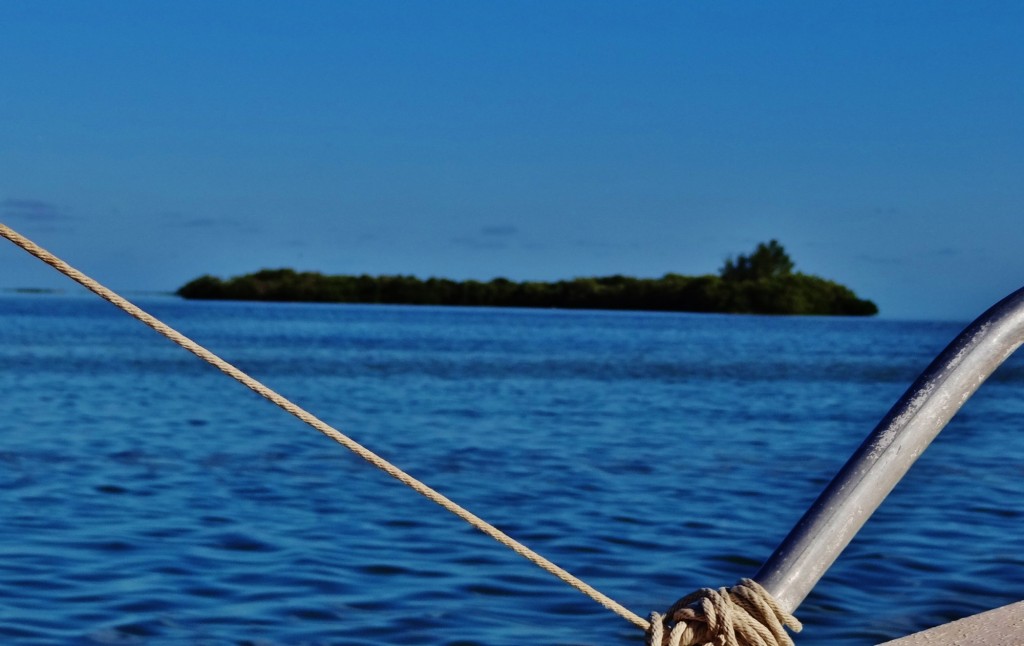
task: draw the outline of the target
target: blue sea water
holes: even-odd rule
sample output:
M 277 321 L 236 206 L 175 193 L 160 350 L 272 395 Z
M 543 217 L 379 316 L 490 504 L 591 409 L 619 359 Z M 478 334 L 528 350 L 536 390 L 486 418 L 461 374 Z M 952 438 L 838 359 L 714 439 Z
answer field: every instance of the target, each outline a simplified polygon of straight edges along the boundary
M 643 616 L 698 587 L 728 585 L 753 574 L 884 413 L 964 324 L 853 319 L 290 304 L 188 302 L 169 297 L 143 297 L 138 304 Z M 517 646 L 524 644 L 643 644 L 638 630 L 346 452 L 342 448 L 93 296 L 0 295 L 0 642 L 22 644 L 399 644 Z M 1024 598 L 1024 360 L 1013 356 L 967 404 L 858 536 L 796 614 L 806 623 L 797 644 L 868 645 Z

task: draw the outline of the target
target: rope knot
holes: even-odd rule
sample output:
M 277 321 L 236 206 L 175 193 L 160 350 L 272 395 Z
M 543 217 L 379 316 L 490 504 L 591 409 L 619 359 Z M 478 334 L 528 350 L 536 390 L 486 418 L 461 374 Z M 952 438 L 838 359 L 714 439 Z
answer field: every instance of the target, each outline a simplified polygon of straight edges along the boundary
M 731 588 L 710 589 L 703 588 L 677 601 L 665 614 L 652 613 L 647 646 L 795 646 L 784 626 L 798 633 L 803 626 L 793 615 L 782 609 L 774 598 L 757 582 L 746 578 Z

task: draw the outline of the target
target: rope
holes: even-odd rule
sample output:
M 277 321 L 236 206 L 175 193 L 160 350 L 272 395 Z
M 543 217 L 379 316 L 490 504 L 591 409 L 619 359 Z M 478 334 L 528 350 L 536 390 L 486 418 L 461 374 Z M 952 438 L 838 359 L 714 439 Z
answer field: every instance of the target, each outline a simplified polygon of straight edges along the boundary
M 649 646 L 794 646 L 794 642 L 785 631 L 784 626 L 798 633 L 803 627 L 794 616 L 782 609 L 773 597 L 758 583 L 750 579 L 743 579 L 731 589 L 723 588 L 717 590 L 703 588 L 679 600 L 663 616 L 657 613 L 651 614 L 651 627 L 647 632 Z
M 468 523 L 472 526 L 587 596 L 609 610 L 644 630 L 649 628 L 648 621 L 547 559 L 402 470 L 208 350 L 147 313 L 0 222 L 0 235 L 164 336 L 289 413 L 337 442 L 366 461 Z
M 797 632 L 802 628 L 800 622 L 780 607 L 767 591 L 754 581 L 747 579 L 730 589 L 715 590 L 704 588 L 679 600 L 664 616 L 653 612 L 649 622 L 591 586 L 371 451 L 205 348 L 139 308 L 0 222 L 0 235 L 65 275 L 305 423 L 332 439 L 371 464 L 463 520 L 472 526 L 646 632 L 648 646 L 793 646 L 793 642 L 785 631 L 783 625 Z

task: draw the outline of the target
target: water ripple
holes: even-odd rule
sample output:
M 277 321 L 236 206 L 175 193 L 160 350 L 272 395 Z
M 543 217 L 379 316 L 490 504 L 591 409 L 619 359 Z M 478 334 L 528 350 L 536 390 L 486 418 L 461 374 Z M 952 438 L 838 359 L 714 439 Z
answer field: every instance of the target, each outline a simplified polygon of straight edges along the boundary
M 649 314 L 196 303 L 153 298 L 150 309 L 639 613 L 662 608 L 696 587 L 725 585 L 753 573 L 863 437 L 959 327 L 942 323 Z M 481 644 L 642 644 L 634 628 L 419 499 L 264 402 L 91 299 L 0 296 L 0 558 L 0 638 L 17 644 Z M 799 643 L 850 646 L 881 641 L 1024 597 L 1022 475 L 1022 437 L 1024 364 L 1016 357 L 998 371 L 929 450 L 811 594 L 799 614 L 807 627 Z

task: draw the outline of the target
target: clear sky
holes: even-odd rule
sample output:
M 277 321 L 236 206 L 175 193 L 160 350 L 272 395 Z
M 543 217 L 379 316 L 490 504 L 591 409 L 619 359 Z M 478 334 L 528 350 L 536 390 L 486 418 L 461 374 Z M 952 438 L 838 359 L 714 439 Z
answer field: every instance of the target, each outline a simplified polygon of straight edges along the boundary
M 1024 283 L 1024 2 L 648 1 L 229 1 L 49 1 L 0 3 L 0 220 L 117 290 L 171 290 L 200 274 L 231 275 L 280 266 L 334 273 L 397 273 L 456 278 L 556 279 L 618 273 L 636 276 L 716 273 L 726 258 L 777 237 L 802 270 L 845 283 L 893 317 L 969 319 Z M 68 282 L 6 242 L 0 246 L 0 287 L 64 287 Z

